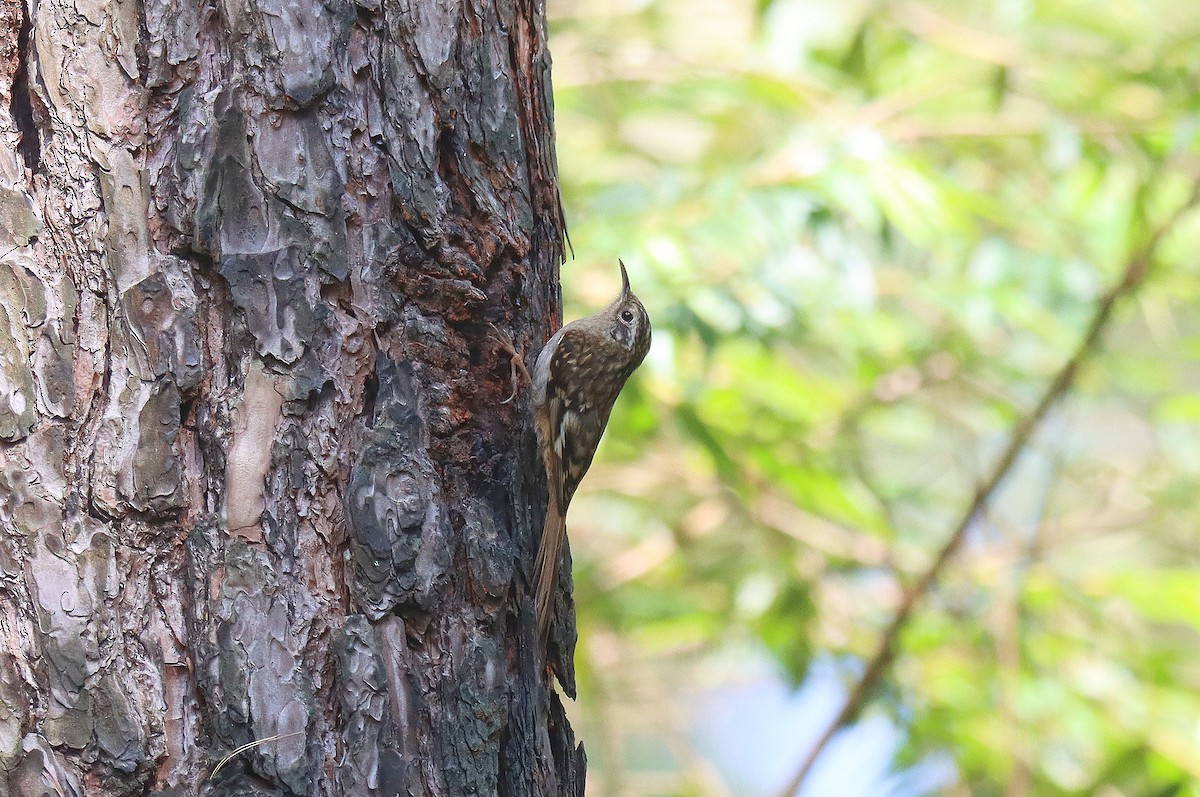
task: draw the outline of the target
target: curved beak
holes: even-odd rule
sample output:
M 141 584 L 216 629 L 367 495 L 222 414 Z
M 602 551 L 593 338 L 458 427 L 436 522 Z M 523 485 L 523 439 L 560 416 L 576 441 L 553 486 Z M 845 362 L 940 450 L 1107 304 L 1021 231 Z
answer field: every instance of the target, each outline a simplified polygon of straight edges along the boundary
M 626 269 L 622 260 L 618 260 L 621 272 L 622 280 L 622 290 L 621 295 L 625 296 L 631 293 L 629 280 Z

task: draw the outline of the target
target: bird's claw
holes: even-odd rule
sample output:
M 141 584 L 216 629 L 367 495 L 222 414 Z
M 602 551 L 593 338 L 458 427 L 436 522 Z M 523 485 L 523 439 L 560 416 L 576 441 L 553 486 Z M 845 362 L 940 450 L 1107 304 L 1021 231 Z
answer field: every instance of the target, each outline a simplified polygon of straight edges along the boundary
M 489 321 L 489 325 L 495 334 L 501 348 L 510 358 L 510 375 L 512 391 L 509 397 L 501 401 L 501 404 L 508 404 L 515 398 L 519 390 L 518 379 L 518 372 L 524 376 L 527 381 L 532 381 L 521 356 L 514 344 L 510 335 Z

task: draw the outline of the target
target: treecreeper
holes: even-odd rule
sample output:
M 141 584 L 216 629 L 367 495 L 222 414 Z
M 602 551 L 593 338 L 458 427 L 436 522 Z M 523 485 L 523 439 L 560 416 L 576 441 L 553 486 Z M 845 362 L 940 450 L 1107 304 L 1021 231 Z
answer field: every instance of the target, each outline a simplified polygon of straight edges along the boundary
M 573 321 L 559 329 L 539 352 L 532 377 L 534 418 L 546 472 L 549 495 L 546 518 L 535 564 L 535 609 L 539 643 L 544 647 L 553 618 L 554 601 L 563 542 L 566 536 L 565 516 L 572 497 L 590 465 L 616 399 L 629 377 L 645 358 L 652 340 L 649 316 L 639 299 L 632 293 L 624 264 L 619 261 L 622 279 L 622 291 L 613 303 L 599 313 Z

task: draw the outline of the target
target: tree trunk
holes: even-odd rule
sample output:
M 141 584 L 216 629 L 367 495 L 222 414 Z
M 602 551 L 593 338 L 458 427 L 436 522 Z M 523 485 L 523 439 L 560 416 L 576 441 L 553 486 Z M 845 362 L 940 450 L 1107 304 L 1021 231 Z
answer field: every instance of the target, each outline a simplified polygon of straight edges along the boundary
M 0 795 L 402 795 L 416 797 L 582 795 L 584 763 L 536 648 L 528 580 L 545 507 L 545 489 L 523 385 L 512 403 L 509 360 L 488 323 L 506 331 L 531 356 L 558 320 L 563 224 L 556 180 L 544 11 L 537 0 L 245 0 L 241 3 L 200 0 L 0 0 L 0 481 Z M 566 602 L 554 643 L 560 679 L 570 694 L 574 630 Z M 236 757 L 209 779 L 214 763 L 238 745 L 281 735 Z

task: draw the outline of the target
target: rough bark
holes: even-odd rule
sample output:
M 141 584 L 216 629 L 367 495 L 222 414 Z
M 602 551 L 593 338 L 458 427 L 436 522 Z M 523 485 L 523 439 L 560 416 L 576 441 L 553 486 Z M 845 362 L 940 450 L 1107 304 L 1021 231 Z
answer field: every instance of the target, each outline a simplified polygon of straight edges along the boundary
M 506 405 L 510 366 L 487 324 L 494 322 L 532 355 L 557 321 L 563 226 L 555 170 L 544 14 L 538 0 L 225 0 L 0 0 L 0 635 L 0 795 L 576 795 L 582 795 L 583 758 L 536 652 L 528 580 L 546 501 L 529 414 L 520 400 Z M 573 628 L 565 605 L 555 641 L 561 680 L 570 693 Z M 207 781 L 212 764 L 235 746 L 280 734 L 293 734 L 247 751 Z

